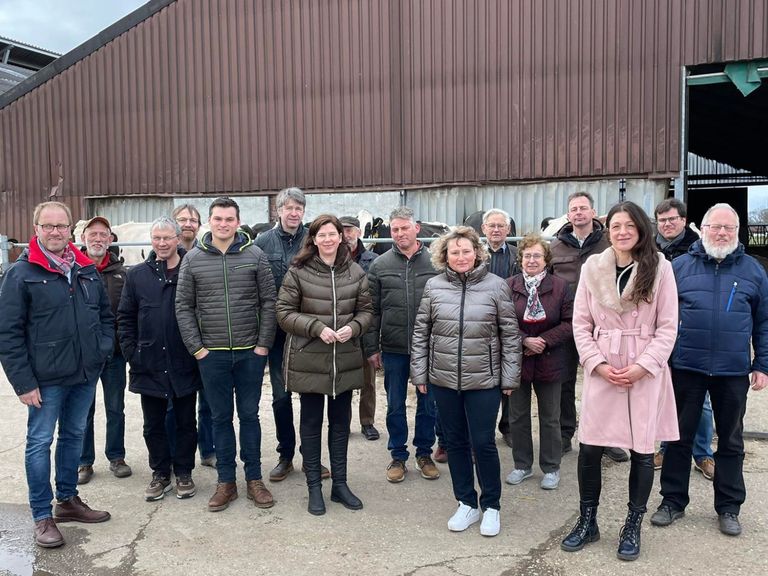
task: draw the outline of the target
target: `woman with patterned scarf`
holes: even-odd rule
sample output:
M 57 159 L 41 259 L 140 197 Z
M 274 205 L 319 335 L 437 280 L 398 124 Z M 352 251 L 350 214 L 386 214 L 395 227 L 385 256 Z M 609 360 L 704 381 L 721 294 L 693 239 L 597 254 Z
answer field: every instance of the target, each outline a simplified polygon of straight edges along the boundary
M 546 272 L 552 258 L 549 246 L 539 235 L 528 235 L 518 244 L 518 263 L 523 272 L 507 280 L 511 288 L 523 346 L 522 386 L 509 397 L 510 429 L 512 435 L 514 468 L 505 480 L 514 486 L 533 475 L 532 466 L 534 457 L 531 424 L 531 390 L 535 391 L 538 404 L 539 425 L 539 466 L 544 474 L 540 484 L 542 489 L 553 490 L 559 486 L 561 453 L 560 414 L 561 383 L 566 376 L 568 350 L 566 344 L 573 339 L 572 327 L 573 297 L 566 281 Z

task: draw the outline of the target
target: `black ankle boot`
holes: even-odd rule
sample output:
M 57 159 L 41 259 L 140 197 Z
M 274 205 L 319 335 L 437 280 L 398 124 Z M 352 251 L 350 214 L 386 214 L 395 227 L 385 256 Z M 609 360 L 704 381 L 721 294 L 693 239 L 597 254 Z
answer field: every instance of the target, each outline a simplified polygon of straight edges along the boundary
M 619 544 L 617 553 L 617 557 L 622 560 L 631 561 L 637 559 L 640 553 L 641 537 L 641 525 L 644 514 L 642 513 L 629 510 L 628 514 L 624 525 L 620 532 L 619 539 Z
M 322 492 L 322 485 L 318 484 L 313 486 L 308 486 L 308 493 L 309 497 L 308 502 L 308 511 L 309 513 L 317 516 L 326 514 L 326 510 Z
M 565 537 L 561 543 L 561 549 L 565 551 L 572 552 L 579 551 L 588 543 L 595 542 L 600 539 L 600 532 L 596 520 L 597 506 L 590 506 L 580 505 L 580 515 L 576 524 L 569 534 Z
M 347 482 L 334 482 L 332 486 L 331 499 L 334 502 L 340 503 L 348 509 L 355 510 L 363 509 L 363 502 L 353 494 L 346 483 Z

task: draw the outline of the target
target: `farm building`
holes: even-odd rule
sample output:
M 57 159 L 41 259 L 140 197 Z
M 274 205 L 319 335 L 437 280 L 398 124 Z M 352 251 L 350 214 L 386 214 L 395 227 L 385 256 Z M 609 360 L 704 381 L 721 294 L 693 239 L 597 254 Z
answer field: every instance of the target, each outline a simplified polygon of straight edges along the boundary
M 405 199 L 422 219 L 457 223 L 476 211 L 500 206 L 514 215 L 519 233 L 536 228 L 542 217 L 564 213 L 567 194 L 580 189 L 592 192 L 602 213 L 619 198 L 620 179 L 626 179 L 626 196 L 649 210 L 671 190 L 690 201 L 694 214 L 700 198 L 722 197 L 747 210 L 739 178 L 765 183 L 768 125 L 768 0 L 444 0 L 153 0 L 0 96 L 0 234 L 26 240 L 32 233 L 30 217 L 34 205 L 51 197 L 69 203 L 78 219 L 100 213 L 116 221 L 145 220 L 169 212 L 175 203 L 227 195 L 242 196 L 251 222 L 268 218 L 270 195 L 291 184 L 321 196 L 310 198 L 307 217 L 324 210 L 388 209 Z M 689 153 L 729 166 L 725 188 L 716 173 L 700 183 L 688 170 Z

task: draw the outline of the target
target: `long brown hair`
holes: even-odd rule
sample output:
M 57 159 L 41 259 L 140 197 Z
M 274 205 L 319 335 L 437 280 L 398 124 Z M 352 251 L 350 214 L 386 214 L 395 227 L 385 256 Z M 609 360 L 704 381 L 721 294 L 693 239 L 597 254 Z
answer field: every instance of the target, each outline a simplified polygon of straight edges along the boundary
M 304 245 L 292 262 L 297 268 L 301 268 L 318 255 L 318 251 L 317 247 L 314 243 L 315 238 L 321 227 L 330 223 L 335 227 L 340 236 L 340 245 L 338 246 L 334 265 L 339 266 L 349 259 L 351 254 L 348 246 L 343 237 L 343 226 L 336 216 L 328 214 L 322 214 L 317 217 L 310 223 L 305 240 Z
M 610 231 L 610 224 L 613 217 L 618 213 L 623 212 L 627 214 L 635 225 L 638 233 L 638 240 L 631 252 L 631 256 L 637 264 L 632 301 L 636 306 L 642 301 L 651 302 L 653 295 L 653 289 L 659 261 L 658 250 L 655 243 L 653 226 L 648 216 L 638 205 L 630 201 L 626 201 L 615 205 L 609 210 L 606 220 L 606 229 Z

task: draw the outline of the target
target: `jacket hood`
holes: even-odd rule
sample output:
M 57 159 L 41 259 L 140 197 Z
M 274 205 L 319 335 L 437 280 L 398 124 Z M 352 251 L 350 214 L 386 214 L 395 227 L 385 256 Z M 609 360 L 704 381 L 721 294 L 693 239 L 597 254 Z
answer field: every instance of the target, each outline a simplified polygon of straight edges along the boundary
M 573 226 L 571 222 L 566 222 L 555 235 L 557 239 L 569 245 L 579 247 L 578 242 L 572 234 L 573 232 Z M 582 247 L 586 247 L 598 242 L 605 230 L 604 226 L 598 219 L 592 219 L 593 230 L 587 238 L 586 238 Z
M 235 253 L 240 252 L 253 244 L 253 241 L 247 233 L 238 230 L 235 234 L 234 240 L 227 250 L 227 253 Z M 215 253 L 222 253 L 212 245 L 212 234 L 209 230 L 203 237 L 197 246 L 204 251 Z

